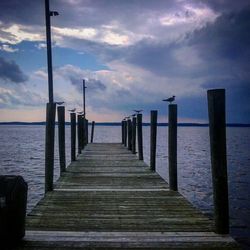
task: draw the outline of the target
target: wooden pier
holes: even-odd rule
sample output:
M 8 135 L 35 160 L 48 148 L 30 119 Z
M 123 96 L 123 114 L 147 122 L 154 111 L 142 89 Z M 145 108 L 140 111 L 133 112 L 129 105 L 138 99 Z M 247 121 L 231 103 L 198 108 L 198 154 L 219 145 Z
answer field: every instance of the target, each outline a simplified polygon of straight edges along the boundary
M 229 235 L 221 235 L 214 233 L 214 223 L 195 208 L 180 194 L 176 191 L 170 191 L 167 184 L 156 172 L 152 172 L 149 167 L 134 154 L 121 144 L 116 143 L 95 143 L 87 145 L 80 155 L 73 161 L 55 184 L 53 191 L 48 192 L 27 217 L 26 224 L 26 235 L 18 249 L 40 250 L 55 249 L 178 249 L 239 249 L 237 244 Z

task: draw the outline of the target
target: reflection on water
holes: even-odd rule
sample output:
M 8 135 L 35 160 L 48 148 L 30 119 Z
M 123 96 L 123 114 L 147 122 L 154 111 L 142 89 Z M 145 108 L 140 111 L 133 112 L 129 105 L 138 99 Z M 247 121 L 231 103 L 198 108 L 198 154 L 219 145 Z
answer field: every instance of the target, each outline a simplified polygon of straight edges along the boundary
M 43 195 L 44 189 L 44 144 L 45 126 L 9 126 L 1 125 L 0 130 L 1 145 L 0 152 L 0 174 L 17 174 L 22 175 L 29 184 L 28 205 L 29 212 Z M 208 128 L 200 127 L 178 127 L 178 183 L 180 191 L 190 202 L 207 214 L 211 216 L 213 211 L 212 202 L 212 193 L 209 144 Z M 227 142 L 230 210 L 231 224 L 231 233 L 243 242 L 250 238 L 250 201 L 249 197 L 250 185 L 250 128 L 227 128 Z M 168 180 L 167 127 L 158 127 L 157 144 L 157 172 L 166 180 Z M 121 128 L 112 126 L 95 126 L 94 142 L 121 142 Z M 145 161 L 149 163 L 149 139 L 150 127 L 143 127 L 144 153 Z M 66 154 L 67 164 L 69 164 L 70 154 L 70 127 L 66 126 Z M 55 181 L 59 175 L 59 169 L 57 139 L 56 136 L 55 159 Z

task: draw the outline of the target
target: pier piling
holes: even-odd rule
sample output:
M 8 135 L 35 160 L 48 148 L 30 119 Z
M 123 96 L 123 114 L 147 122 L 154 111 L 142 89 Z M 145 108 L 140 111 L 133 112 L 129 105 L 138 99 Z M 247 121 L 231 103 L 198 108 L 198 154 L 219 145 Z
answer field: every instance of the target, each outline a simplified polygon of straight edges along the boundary
M 168 133 L 168 145 L 169 163 L 169 186 L 171 190 L 176 191 L 178 190 L 177 173 L 177 104 L 171 104 L 167 107 L 169 107 L 169 114 Z
M 127 127 L 128 130 L 128 150 L 132 150 L 132 124 L 131 119 L 128 119 L 127 124 L 128 129 Z
M 135 154 L 136 154 L 136 117 L 133 117 L 132 120 L 132 153 Z
M 84 126 L 84 137 L 83 135 L 84 139 L 84 147 L 87 145 L 88 141 L 88 121 L 85 117 L 83 122 Z
M 210 139 L 211 159 L 212 175 L 213 185 L 214 209 L 215 227 L 216 233 L 223 234 L 229 234 L 229 215 L 228 192 L 227 167 L 226 144 L 226 129 L 225 106 L 225 89 L 214 89 L 212 90 L 208 90 L 207 94 L 208 102 L 209 128 Z
M 76 114 L 74 113 L 70 113 L 71 127 L 71 161 L 75 161 L 76 159 Z
M 143 154 L 143 140 L 142 125 L 142 114 L 137 114 L 137 132 L 138 148 L 138 154 L 139 160 L 143 160 L 144 159 Z
M 84 117 L 85 116 L 81 116 L 81 146 L 83 150 L 84 148 L 85 144 L 84 146 L 85 140 L 84 142 L 85 132 Z
M 57 107 L 58 119 L 58 134 L 59 152 L 60 169 L 60 173 L 66 171 L 66 164 L 65 147 L 65 107 L 63 106 L 59 106 Z
M 46 110 L 46 128 L 45 149 L 45 193 L 53 190 L 53 184 L 54 164 L 54 151 L 55 131 L 55 122 L 56 104 L 54 103 L 47 103 Z
M 125 119 L 124 124 L 124 146 L 127 147 L 127 131 L 128 123 Z
M 122 143 L 124 146 L 124 122 L 122 119 L 121 124 L 121 131 Z
M 91 134 L 91 143 L 93 143 L 94 133 L 95 121 L 92 121 Z
M 78 147 L 78 154 L 81 154 L 82 146 L 82 132 L 81 123 L 82 125 L 81 118 L 82 120 L 81 116 L 83 115 L 77 115 L 77 131 Z
M 151 125 L 150 142 L 150 169 L 153 171 L 155 171 L 156 167 L 156 148 L 157 130 L 157 110 L 152 110 L 151 113 Z

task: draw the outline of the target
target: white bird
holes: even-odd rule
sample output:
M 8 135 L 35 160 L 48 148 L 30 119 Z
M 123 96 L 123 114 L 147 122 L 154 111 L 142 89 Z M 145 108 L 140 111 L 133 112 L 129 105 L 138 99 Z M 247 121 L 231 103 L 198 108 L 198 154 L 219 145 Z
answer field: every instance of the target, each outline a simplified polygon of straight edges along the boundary
M 54 103 L 58 105 L 62 105 L 66 102 L 56 102 Z
M 132 110 L 138 114 L 144 110 Z
M 172 97 L 165 99 L 161 100 L 164 101 L 166 101 L 170 103 L 170 104 L 175 100 L 175 96 L 172 96 Z
M 77 112 L 78 114 L 83 115 L 84 113 L 84 111 L 81 111 Z
M 72 113 L 73 113 L 77 110 L 76 109 L 76 108 L 69 110 L 68 111 Z

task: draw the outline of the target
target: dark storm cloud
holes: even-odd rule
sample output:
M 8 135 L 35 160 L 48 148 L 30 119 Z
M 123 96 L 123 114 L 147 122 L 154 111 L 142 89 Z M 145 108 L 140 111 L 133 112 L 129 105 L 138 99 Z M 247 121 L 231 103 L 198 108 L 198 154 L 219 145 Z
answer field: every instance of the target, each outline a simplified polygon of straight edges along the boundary
M 207 5 L 216 11 L 225 12 L 237 11 L 241 10 L 250 6 L 250 2 L 247 0 L 239 0 L 235 1 L 223 0 L 202 0 L 202 4 L 203 3 Z M 192 1 L 195 3 L 196 3 L 196 1 Z
M 105 84 L 101 82 L 102 81 L 95 79 L 91 79 L 86 80 L 86 85 L 88 89 L 88 90 L 93 91 L 101 91 L 106 90 L 106 88 Z M 75 75 L 70 75 L 69 78 L 72 85 L 76 86 L 79 91 L 82 91 L 82 83 L 79 79 L 83 78 Z
M 245 62 L 249 60 L 249 55 L 250 50 L 249 46 L 250 42 L 250 7 L 238 13 L 232 13 L 223 15 L 217 19 L 217 21 L 212 25 L 207 25 L 205 28 L 195 32 L 192 36 L 189 43 L 192 45 L 196 45 L 199 50 L 201 55 L 206 59 L 210 59 L 212 57 L 217 59 L 220 58 L 224 58 L 232 61 L 239 60 Z
M 106 88 L 106 87 L 100 80 L 92 79 L 88 79 L 86 82 L 87 88 L 91 90 L 99 90 L 97 91 L 105 90 Z
M 58 11 L 63 18 L 58 17 L 52 19 L 52 23 L 54 23 L 60 27 L 93 27 L 108 24 L 114 20 L 118 21 L 124 27 L 136 29 L 136 23 L 140 23 L 147 14 L 157 16 L 166 13 L 166 11 L 177 11 L 182 8 L 183 4 L 188 4 L 192 3 L 194 6 L 204 4 L 219 12 L 239 10 L 246 7 L 250 4 L 248 0 L 227 1 L 229 0 L 212 0 L 192 1 L 192 0 L 184 2 L 180 1 L 173 1 L 159 0 L 155 1 L 149 0 L 138 1 L 130 0 L 90 0 L 69 1 L 67 0 L 54 0 L 50 2 L 50 9 Z M 44 26 L 44 1 L 42 0 L 37 1 L 25 0 L 2 0 L 0 3 L 1 15 L 0 20 L 5 24 L 14 24 L 12 23 L 27 25 L 40 25 Z
M 250 40 L 250 8 L 237 13 L 225 14 L 220 17 L 213 23 L 206 26 L 202 29 L 189 34 L 185 40 L 169 44 L 167 43 L 154 43 L 150 41 L 143 41 L 128 49 L 127 53 L 124 55 L 124 59 L 128 62 L 134 64 L 157 74 L 168 76 L 176 75 L 181 76 L 187 76 L 189 75 L 193 77 L 211 75 L 226 75 L 245 78 L 250 79 L 250 46 L 249 48 Z M 190 67 L 186 68 L 176 57 L 174 52 L 180 51 L 184 47 L 191 48 L 196 51 L 199 57 L 205 64 L 201 64 L 194 68 Z M 187 61 L 192 59 L 192 54 L 190 58 L 183 57 L 182 61 Z
M 40 1 L 22 0 L 23 1 L 17 0 L 2 0 L 0 3 L 1 14 L 0 21 L 7 25 L 15 23 L 15 24 L 32 25 L 44 24 L 44 1 Z
M 1 57 L 0 58 L 0 78 L 4 80 L 5 81 L 10 81 L 14 83 L 22 83 L 28 80 L 28 77 L 23 73 L 18 65 L 13 61 L 8 61 L 5 59 Z
M 124 21 L 124 25 L 134 25 L 133 20 L 137 19 L 135 13 L 140 13 L 150 11 L 160 11 L 165 8 L 171 8 L 177 4 L 173 1 L 158 0 L 156 5 L 154 1 L 148 0 L 140 1 L 136 2 L 131 0 L 117 0 L 119 1 L 99 0 L 91 1 L 85 0 L 79 1 L 55 0 L 50 2 L 50 9 L 58 11 L 64 18 L 61 18 L 59 26 L 77 27 L 79 26 L 92 27 L 106 24 L 115 19 L 118 20 Z M 1 15 L 0 19 L 3 23 L 8 24 L 15 23 L 27 25 L 44 25 L 44 1 L 18 0 L 2 0 L 0 3 Z M 57 22 L 56 17 L 53 21 Z M 129 18 L 130 16 L 134 18 Z

